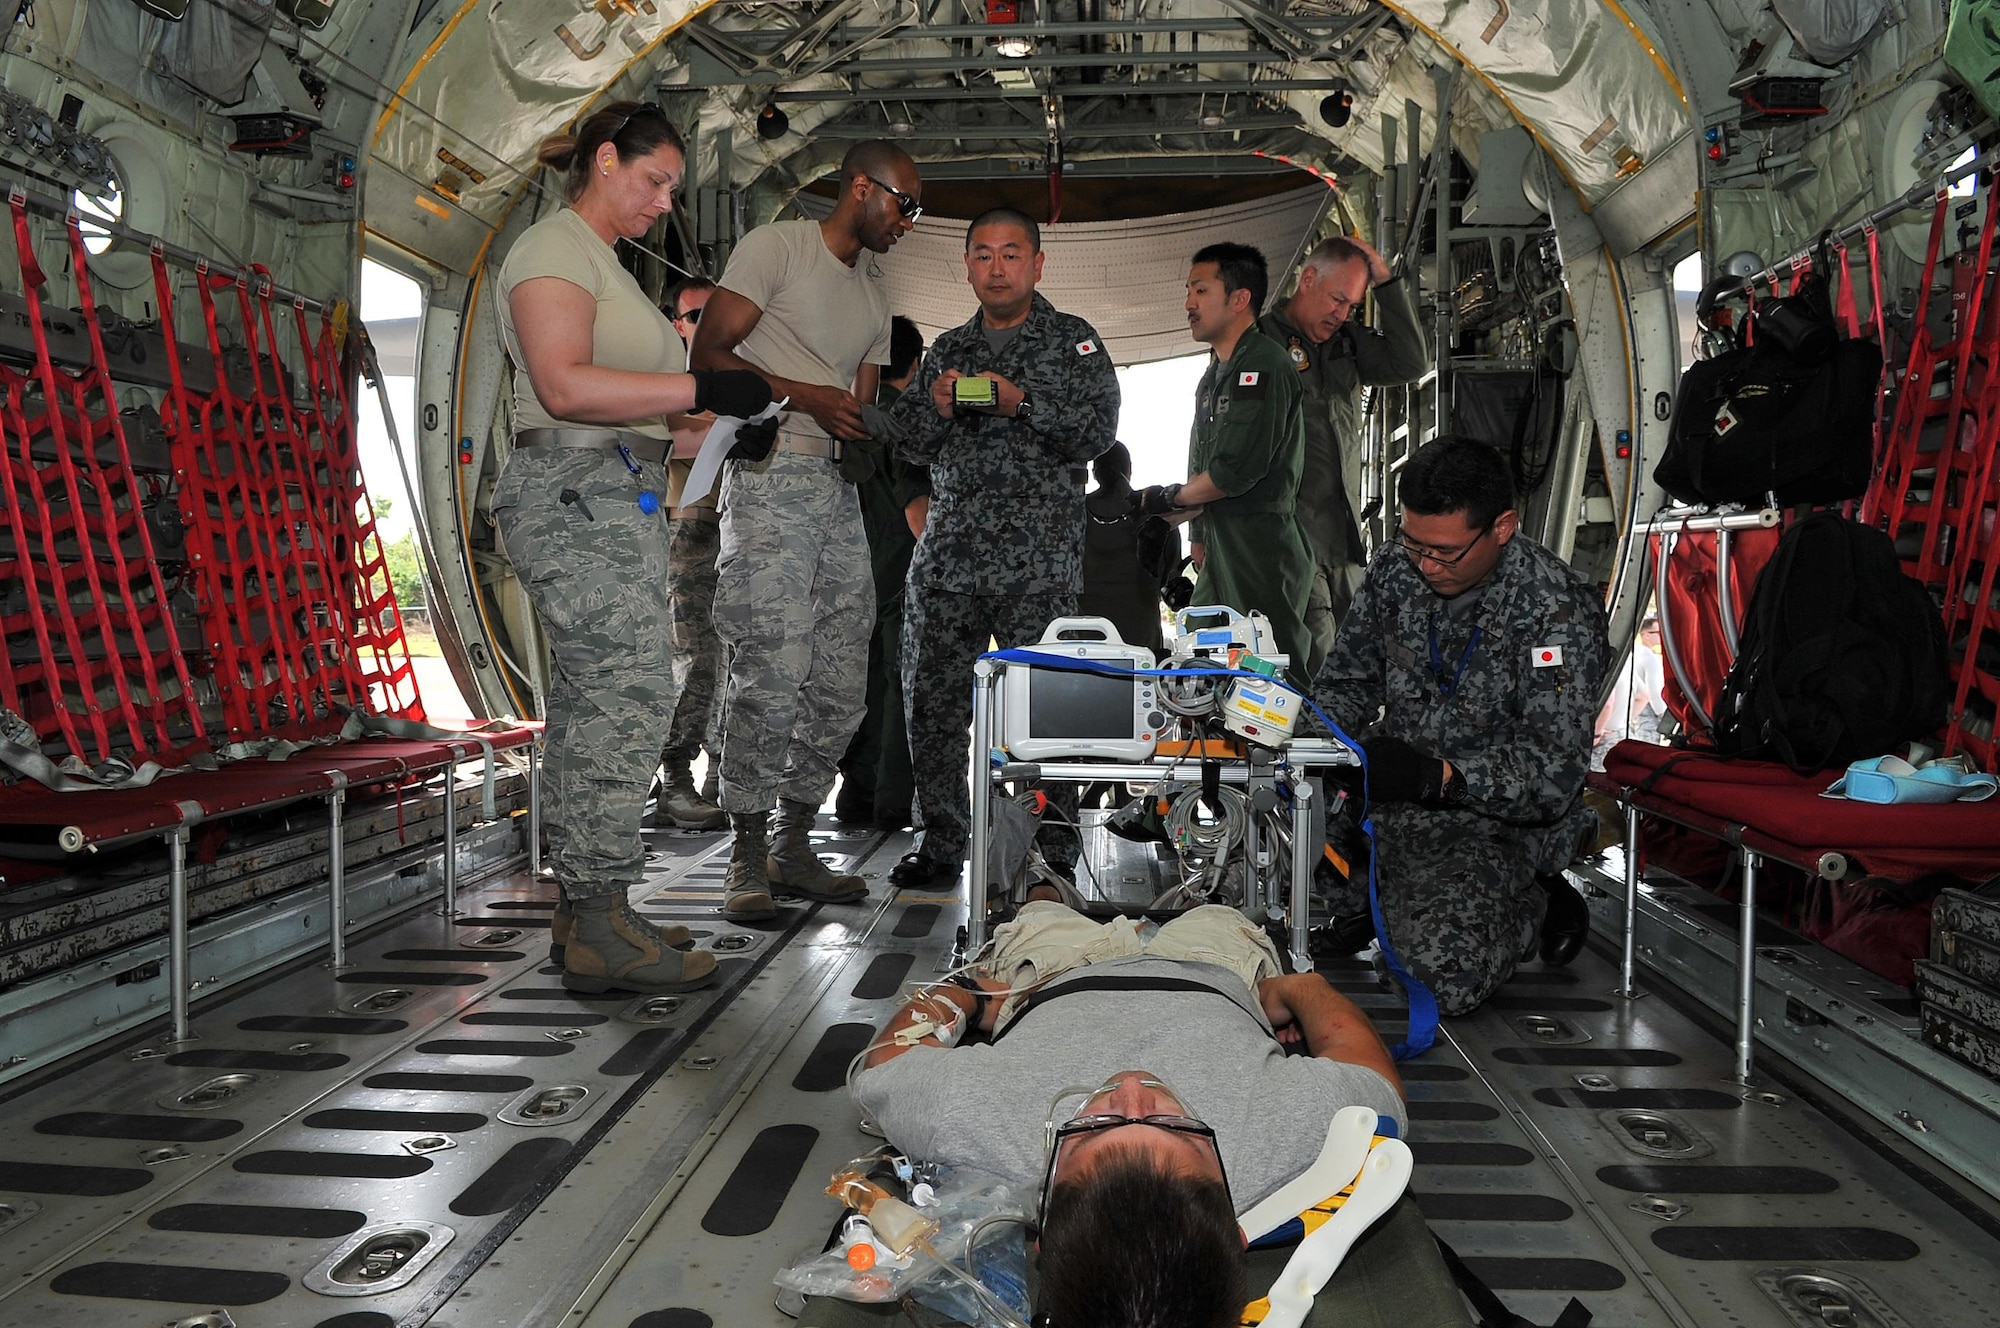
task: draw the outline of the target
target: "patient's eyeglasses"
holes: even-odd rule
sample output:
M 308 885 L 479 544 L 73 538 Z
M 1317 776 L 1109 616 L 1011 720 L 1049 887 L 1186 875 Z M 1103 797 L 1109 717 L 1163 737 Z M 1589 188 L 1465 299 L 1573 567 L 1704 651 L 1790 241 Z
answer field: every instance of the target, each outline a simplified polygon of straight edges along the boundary
M 1131 1125 L 1145 1125 L 1206 1139 L 1215 1153 L 1218 1170 L 1226 1191 L 1228 1183 L 1214 1129 L 1197 1118 L 1176 1114 L 1150 1114 L 1139 1118 L 1112 1113 L 1081 1114 L 1060 1122 L 1054 1119 L 1055 1108 L 1064 1098 L 1083 1090 L 1070 1088 L 1058 1096 L 1045 1123 L 1046 1160 L 1037 1211 L 1036 1231 L 1045 1229 L 1048 1203 L 1054 1174 L 1064 1143 L 1072 1138 Z M 1172 1088 L 1158 1079 L 1142 1076 L 1137 1083 L 1173 1094 Z M 1088 1094 L 1084 1103 L 1115 1089 L 1119 1081 L 1115 1080 Z
M 882 180 L 871 175 L 865 175 L 869 181 L 887 192 L 892 198 L 901 216 L 905 219 L 913 222 L 920 218 L 923 212 L 923 207 L 917 199 Z
M 695 307 L 672 316 L 675 321 L 685 321 L 691 325 L 698 324 L 702 311 L 702 307 Z

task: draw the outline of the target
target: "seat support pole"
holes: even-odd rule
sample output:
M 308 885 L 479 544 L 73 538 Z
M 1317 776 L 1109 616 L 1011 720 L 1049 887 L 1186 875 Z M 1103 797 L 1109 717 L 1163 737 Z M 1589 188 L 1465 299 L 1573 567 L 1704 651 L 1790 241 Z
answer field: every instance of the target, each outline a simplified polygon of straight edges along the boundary
M 168 936 L 168 974 L 171 1029 L 168 1041 L 175 1043 L 189 1041 L 191 1034 L 189 1008 L 191 993 L 188 945 L 188 911 L 186 865 L 188 834 L 186 825 L 176 825 L 166 835 L 169 853 Z
M 1621 981 L 1615 994 L 1627 999 L 1634 999 L 1641 994 L 1636 987 L 1636 937 L 1639 866 L 1639 812 L 1635 802 L 1629 800 L 1624 803 L 1624 863 L 1625 907 L 1622 938 Z
M 1747 849 L 1742 849 L 1739 950 L 1737 992 L 1737 1024 L 1733 1081 L 1745 1085 L 1757 1082 L 1753 1073 L 1755 1019 L 1754 1014 L 1756 948 L 1756 892 L 1761 856 Z
M 530 877 L 538 879 L 541 870 L 541 738 L 538 734 L 527 746 L 529 769 L 527 844 L 527 855 Z
M 335 784 L 328 794 L 329 835 L 328 860 L 330 963 L 333 969 L 338 970 L 347 964 L 345 933 L 347 922 L 344 888 L 344 809 L 347 781 L 344 772 L 334 772 Z
M 457 874 L 458 862 L 456 793 L 456 756 L 444 768 L 444 819 L 443 882 L 444 897 L 442 911 L 446 918 L 456 917 Z

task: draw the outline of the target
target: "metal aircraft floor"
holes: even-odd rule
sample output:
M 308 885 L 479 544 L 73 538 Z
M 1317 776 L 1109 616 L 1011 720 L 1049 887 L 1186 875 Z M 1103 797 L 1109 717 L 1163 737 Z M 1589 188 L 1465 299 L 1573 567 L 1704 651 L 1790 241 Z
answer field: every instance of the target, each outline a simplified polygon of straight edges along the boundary
M 690 924 L 725 955 L 719 987 L 677 999 L 584 998 L 564 991 L 544 961 L 549 889 L 519 875 L 465 895 L 458 919 L 415 910 L 357 940 L 347 971 L 302 964 L 196 1007 L 197 1041 L 177 1047 L 132 1038 L 13 1088 L 4 1100 L 13 1129 L 0 1149 L 0 1322 L 150 1328 L 221 1310 L 234 1324 L 316 1328 L 562 1324 L 623 1328 L 783 1325 L 771 1273 L 824 1240 L 837 1210 L 819 1191 L 836 1165 L 873 1147 L 842 1090 L 844 1069 L 905 986 L 947 966 L 963 907 L 954 896 L 897 895 L 879 883 L 863 906 L 788 906 L 774 925 L 743 929 L 718 922 L 723 837 L 660 833 L 640 908 Z M 1418 1202 L 1435 1227 L 1521 1315 L 1547 1323 L 1574 1294 L 1607 1326 L 1987 1325 L 2000 1304 L 2000 1223 L 1892 1141 L 1826 1114 L 1810 1081 L 1771 1076 L 1752 1093 L 1726 1082 L 1731 1049 L 1709 1018 L 1650 974 L 1653 996 L 1622 1001 L 1608 950 L 1591 949 L 1568 971 L 1529 965 L 1480 1013 L 1447 1023 L 1438 1049 L 1407 1067 Z M 1148 850 L 1092 835 L 1102 889 L 1137 897 L 1159 878 Z M 880 882 L 905 839 L 828 829 L 823 849 Z M 1392 1030 L 1402 1011 L 1361 960 L 1327 965 L 1328 976 Z

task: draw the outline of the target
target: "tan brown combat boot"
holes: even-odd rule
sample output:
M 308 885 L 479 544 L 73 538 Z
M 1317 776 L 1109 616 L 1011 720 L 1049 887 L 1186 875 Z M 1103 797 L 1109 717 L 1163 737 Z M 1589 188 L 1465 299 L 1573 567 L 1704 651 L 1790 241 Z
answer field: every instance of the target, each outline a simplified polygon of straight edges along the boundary
M 866 881 L 857 875 L 833 873 L 817 855 L 809 837 L 816 821 L 816 808 L 805 802 L 781 800 L 772 828 L 773 840 L 765 866 L 770 883 L 780 891 L 827 903 L 856 903 L 867 897 Z
M 731 858 L 725 877 L 724 919 L 734 922 L 756 922 L 774 920 L 777 915 L 767 874 L 767 834 L 765 813 L 731 814 L 734 835 Z
M 728 824 L 728 814 L 710 798 L 705 797 L 696 787 L 686 766 L 668 768 L 666 781 L 657 799 L 652 818 L 653 829 L 676 828 L 687 830 L 708 831 L 720 829 Z
M 651 995 L 683 992 L 706 986 L 715 980 L 716 958 L 708 951 L 678 951 L 660 943 L 652 926 L 634 912 L 622 895 L 589 897 L 575 902 L 573 923 L 566 942 L 564 988 L 590 994 L 616 990 Z
M 551 918 L 549 962 L 558 965 L 564 965 L 568 940 L 574 924 L 574 911 L 566 897 L 560 897 Z M 646 921 L 647 925 L 657 934 L 661 943 L 675 950 L 687 950 L 693 947 L 694 941 L 691 930 L 679 924 L 659 924 Z

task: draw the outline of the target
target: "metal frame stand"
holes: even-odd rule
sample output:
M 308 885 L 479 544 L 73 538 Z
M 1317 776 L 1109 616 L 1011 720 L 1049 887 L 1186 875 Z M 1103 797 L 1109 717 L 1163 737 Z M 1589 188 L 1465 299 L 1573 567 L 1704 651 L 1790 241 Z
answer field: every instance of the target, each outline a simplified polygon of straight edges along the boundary
M 334 786 L 327 796 L 329 823 L 329 844 L 328 855 L 330 967 L 337 971 L 347 965 L 345 931 L 347 923 L 344 872 L 344 809 L 348 779 L 343 771 L 331 771 Z
M 973 795 L 971 799 L 966 938 L 967 954 L 977 953 L 987 939 L 986 907 L 991 884 L 986 855 L 991 832 L 990 801 L 996 780 L 1022 777 L 1083 784 L 1101 781 L 1154 782 L 1166 776 L 1191 786 L 1200 783 L 1200 763 L 1156 757 L 1151 762 L 1057 761 L 1011 763 L 997 770 L 991 764 L 996 735 L 995 700 L 1000 664 L 983 658 L 974 663 L 972 742 Z M 1285 913 L 1292 961 L 1299 971 L 1311 971 L 1309 940 L 1312 872 L 1323 837 L 1312 770 L 1354 764 L 1355 756 L 1342 745 L 1324 738 L 1288 741 L 1281 753 L 1255 762 L 1233 758 L 1222 767 L 1221 781 L 1268 798 L 1277 779 L 1285 780 L 1293 796 L 1289 835 L 1290 889 L 1246 876 L 1244 900 L 1270 908 L 1272 917 Z M 1261 840 L 1246 836 L 1245 854 L 1260 851 Z M 1271 840 L 1281 844 L 1285 834 L 1274 830 Z M 1279 754 L 1288 765 L 1276 767 Z

